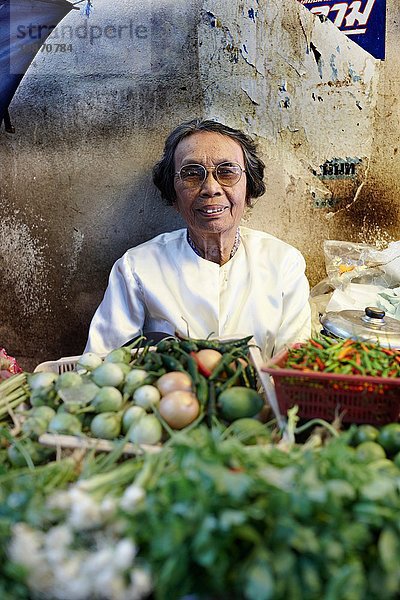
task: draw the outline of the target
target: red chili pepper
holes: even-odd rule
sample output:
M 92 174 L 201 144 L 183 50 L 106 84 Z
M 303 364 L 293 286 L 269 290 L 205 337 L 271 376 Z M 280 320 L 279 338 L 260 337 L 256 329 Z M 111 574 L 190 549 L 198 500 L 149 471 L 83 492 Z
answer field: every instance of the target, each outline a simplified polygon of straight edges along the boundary
M 321 359 L 317 356 L 315 359 L 315 361 L 321 371 L 324 371 L 325 369 L 325 365 Z
M 301 370 L 305 370 L 305 368 L 306 368 L 304 364 L 293 363 L 291 364 L 287 364 L 286 366 L 287 368 L 291 368 Z
M 314 340 L 312 339 L 310 339 L 310 344 L 314 346 L 314 347 L 319 349 L 322 350 L 324 349 L 322 345 Z
M 353 348 L 352 348 L 347 345 L 347 347 L 343 347 L 336 357 L 337 360 L 341 360 L 351 355 L 353 351 Z
M 381 351 L 389 356 L 395 356 L 396 354 L 396 352 L 390 349 L 381 347 Z
M 195 359 L 199 373 L 208 378 L 212 373 L 212 371 L 201 363 L 196 353 L 196 352 L 193 351 L 189 354 Z

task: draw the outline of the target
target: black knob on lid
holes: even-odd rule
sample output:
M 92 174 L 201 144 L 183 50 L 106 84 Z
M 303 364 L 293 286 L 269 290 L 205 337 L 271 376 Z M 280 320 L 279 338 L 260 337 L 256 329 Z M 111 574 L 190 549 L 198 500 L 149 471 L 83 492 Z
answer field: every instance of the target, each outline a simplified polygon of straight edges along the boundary
M 385 311 L 376 307 L 366 307 L 365 309 L 365 313 L 367 317 L 375 319 L 383 319 L 385 316 Z

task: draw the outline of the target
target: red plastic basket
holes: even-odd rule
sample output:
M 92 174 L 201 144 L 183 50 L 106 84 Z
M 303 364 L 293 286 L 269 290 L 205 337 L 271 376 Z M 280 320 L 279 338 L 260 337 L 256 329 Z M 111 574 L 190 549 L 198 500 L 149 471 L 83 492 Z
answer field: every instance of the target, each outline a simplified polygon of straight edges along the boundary
M 303 372 L 284 367 L 287 359 L 288 351 L 284 350 L 261 368 L 273 377 L 280 411 L 285 414 L 289 408 L 295 405 L 299 407 L 299 416 L 306 419 L 319 418 L 331 421 L 339 414 L 342 418 L 343 423 L 366 423 L 376 425 L 381 425 L 399 420 L 400 412 L 400 380 L 396 378 L 390 378 L 367 376 L 345 375 L 321 372 Z

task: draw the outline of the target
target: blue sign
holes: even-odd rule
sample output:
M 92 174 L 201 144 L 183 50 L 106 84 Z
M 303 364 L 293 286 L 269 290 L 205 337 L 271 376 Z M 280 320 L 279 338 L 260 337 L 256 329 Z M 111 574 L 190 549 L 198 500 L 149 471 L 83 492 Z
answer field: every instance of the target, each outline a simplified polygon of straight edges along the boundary
M 322 15 L 332 21 L 338 28 L 355 42 L 376 58 L 383 60 L 385 57 L 385 36 L 386 14 L 386 0 L 351 0 L 346 2 L 335 0 L 298 0 L 313 13 L 318 15 Z

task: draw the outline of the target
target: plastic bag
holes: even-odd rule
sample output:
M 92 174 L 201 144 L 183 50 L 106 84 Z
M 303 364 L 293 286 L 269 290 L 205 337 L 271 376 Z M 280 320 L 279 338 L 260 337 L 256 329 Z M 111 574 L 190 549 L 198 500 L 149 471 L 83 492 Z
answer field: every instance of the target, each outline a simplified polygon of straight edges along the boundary
M 400 241 L 391 242 L 385 250 L 379 250 L 373 246 L 367 244 L 333 240 L 326 240 L 323 245 L 328 283 L 335 289 L 344 290 L 348 284 L 355 283 L 378 286 L 388 288 L 400 286 Z
M 384 290 L 378 293 L 378 299 L 376 303 L 378 307 L 383 309 L 387 315 L 400 320 L 400 287 Z
M 18 364 L 15 358 L 12 357 L 7 354 L 4 348 L 0 348 L 0 382 L 3 380 L 8 378 L 15 374 L 22 372 L 21 368 Z
M 383 292 L 386 288 L 380 286 L 364 284 L 351 283 L 346 286 L 346 289 L 336 289 L 331 296 L 326 307 L 326 311 L 357 310 L 364 311 L 367 306 L 379 307 L 379 294 Z

